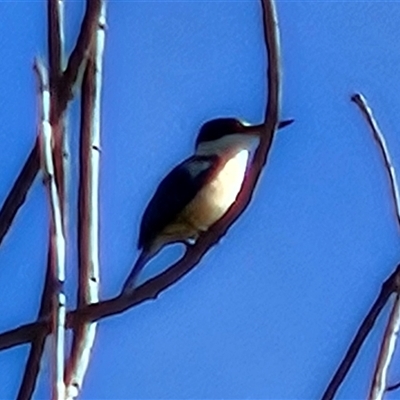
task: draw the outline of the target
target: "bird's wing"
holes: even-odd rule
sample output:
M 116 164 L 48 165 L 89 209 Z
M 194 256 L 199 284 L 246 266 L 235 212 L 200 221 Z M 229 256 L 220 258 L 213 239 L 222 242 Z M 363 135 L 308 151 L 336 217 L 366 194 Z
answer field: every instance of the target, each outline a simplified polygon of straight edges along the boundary
M 171 171 L 161 182 L 146 208 L 142 218 L 138 244 L 139 249 L 149 246 L 156 236 L 170 223 L 171 223 L 184 208 L 195 196 L 199 189 L 213 174 L 218 166 L 219 160 L 218 156 L 193 156 L 180 164 Z

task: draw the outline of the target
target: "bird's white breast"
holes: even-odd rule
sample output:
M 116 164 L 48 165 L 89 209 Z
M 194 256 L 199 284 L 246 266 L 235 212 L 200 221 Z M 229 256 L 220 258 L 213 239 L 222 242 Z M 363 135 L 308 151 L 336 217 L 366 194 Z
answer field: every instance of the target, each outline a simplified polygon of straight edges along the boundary
M 235 201 L 240 191 L 246 172 L 249 155 L 248 149 L 239 151 L 227 160 L 227 162 L 217 171 L 212 180 L 205 185 L 187 207 L 185 207 L 185 217 L 191 225 L 201 231 L 205 231 L 213 224 L 221 218 Z

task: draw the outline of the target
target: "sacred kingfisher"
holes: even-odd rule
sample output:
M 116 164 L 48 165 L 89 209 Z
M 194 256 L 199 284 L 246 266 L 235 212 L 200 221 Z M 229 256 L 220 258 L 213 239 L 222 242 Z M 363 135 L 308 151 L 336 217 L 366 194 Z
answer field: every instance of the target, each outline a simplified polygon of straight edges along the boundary
M 250 125 L 235 118 L 218 118 L 204 123 L 200 130 L 195 143 L 195 154 L 172 169 L 160 183 L 143 214 L 139 232 L 138 247 L 141 252 L 131 271 L 123 287 L 123 292 L 134 289 L 138 275 L 149 260 L 153 257 L 165 246 L 172 243 L 180 242 L 189 245 L 194 244 L 201 234 L 205 232 L 223 216 L 235 202 L 245 179 L 252 154 L 259 144 L 262 125 Z M 288 125 L 292 120 L 280 122 L 278 128 Z

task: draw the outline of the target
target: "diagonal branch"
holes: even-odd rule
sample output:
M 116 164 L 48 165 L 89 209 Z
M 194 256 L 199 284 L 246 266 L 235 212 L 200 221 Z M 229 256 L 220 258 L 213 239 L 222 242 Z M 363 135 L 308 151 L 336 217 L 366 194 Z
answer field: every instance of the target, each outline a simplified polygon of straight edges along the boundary
M 60 109 L 65 109 L 69 100 L 73 97 L 73 87 L 78 79 L 79 72 L 87 60 L 88 59 L 91 47 L 96 37 L 97 28 L 102 6 L 102 0 L 86 0 L 86 9 L 77 41 L 75 46 L 69 58 L 67 66 L 63 74 L 60 84 Z
M 332 400 L 346 376 L 355 360 L 361 348 L 369 333 L 372 329 L 379 315 L 393 292 L 397 289 L 400 273 L 400 263 L 395 270 L 383 284 L 380 293 L 360 326 L 345 355 L 342 361 L 330 382 L 322 397 L 322 400 Z
M 19 209 L 25 201 L 27 193 L 35 178 L 40 167 L 39 156 L 39 143 L 37 139 L 23 167 L 5 201 L 0 211 L 0 244 L 1 244 L 11 225 Z
M 36 336 L 36 337 L 32 342 L 22 381 L 20 387 L 17 397 L 17 400 L 31 399 L 36 385 L 36 383 L 40 368 L 40 363 L 44 349 L 47 334 L 43 333 Z M 52 270 L 53 266 L 51 265 L 52 259 L 50 241 L 49 242 L 47 264 L 47 268 L 40 309 L 38 315 L 38 320 L 50 317 L 49 316 L 51 311 L 51 297 L 53 292 L 52 281 Z

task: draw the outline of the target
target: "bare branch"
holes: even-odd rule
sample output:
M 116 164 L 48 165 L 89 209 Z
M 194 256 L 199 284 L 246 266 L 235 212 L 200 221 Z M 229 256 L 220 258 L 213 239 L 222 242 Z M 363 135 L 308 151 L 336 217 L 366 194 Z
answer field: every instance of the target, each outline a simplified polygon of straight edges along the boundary
M 40 333 L 32 342 L 31 347 L 24 373 L 17 398 L 17 400 L 27 400 L 32 398 L 40 368 L 40 363 L 44 349 L 47 333 Z M 47 268 L 40 309 L 38 315 L 38 320 L 50 317 L 49 316 L 51 311 L 51 300 L 53 291 L 52 282 L 52 273 L 53 267 L 51 263 L 54 258 L 51 252 L 50 240 L 49 242 L 47 264 Z
M 62 46 L 64 42 L 63 25 L 63 0 L 48 0 L 48 28 L 47 32 L 48 36 L 49 71 L 49 76 L 50 92 L 52 92 L 56 87 L 62 71 Z
M 68 102 L 73 97 L 73 87 L 78 79 L 79 72 L 87 60 L 89 55 L 92 44 L 96 37 L 97 25 L 99 20 L 102 4 L 102 0 L 86 0 L 86 11 L 81 26 L 80 32 L 75 46 L 69 58 L 67 66 L 63 74 L 62 81 L 60 85 L 60 89 L 63 93 L 60 93 L 60 109 L 65 109 Z
M 37 139 L 20 173 L 6 199 L 0 211 L 0 244 L 1 244 L 11 225 L 19 209 L 25 201 L 27 193 L 35 178 L 39 169 L 40 164 L 39 159 L 39 141 Z
M 64 376 L 64 344 L 66 304 L 65 295 L 63 291 L 63 286 L 65 278 L 65 240 L 63 230 L 61 203 L 57 186 L 53 161 L 52 131 L 52 127 L 50 123 L 50 100 L 51 98 L 48 83 L 48 74 L 43 64 L 38 61 L 35 64 L 35 69 L 38 77 L 39 85 L 41 118 L 40 123 L 40 135 L 42 147 L 43 166 L 48 193 L 51 212 L 51 238 L 50 242 L 51 252 L 54 258 L 50 263 L 55 266 L 52 272 L 54 282 L 59 283 L 54 287 L 53 298 L 53 310 L 54 354 L 54 375 L 55 383 L 52 398 L 55 400 L 64 400 L 65 389 L 63 380 Z
M 386 388 L 386 381 L 388 369 L 392 358 L 400 324 L 400 299 L 399 294 L 397 294 L 385 332 L 371 386 L 369 395 L 369 399 L 382 399 Z M 385 139 L 379 127 L 370 107 L 369 107 L 365 98 L 362 94 L 354 94 L 351 99 L 357 104 L 370 127 L 375 141 L 381 153 L 386 171 L 388 175 L 390 185 L 391 197 L 394 204 L 398 228 L 400 228 L 400 199 L 395 170 L 393 165 Z
M 400 275 L 400 263 L 391 275 L 383 284 L 380 293 L 360 326 L 345 355 L 342 361 L 330 382 L 322 397 L 322 400 L 332 400 L 355 360 L 363 344 L 374 325 L 378 317 L 389 298 L 397 289 Z
M 400 382 L 397 383 L 393 385 L 388 386 L 386 390 L 386 391 L 390 392 L 388 391 L 393 391 L 398 389 L 399 387 L 400 389 Z
M 98 197 L 99 192 L 100 130 L 100 111 L 101 97 L 102 67 L 105 33 L 105 6 L 104 1 L 97 27 L 97 39 L 87 63 L 82 84 L 81 117 L 81 127 L 79 205 L 78 234 L 79 260 L 79 275 L 78 306 L 81 307 L 98 302 L 99 294 L 99 253 L 98 249 L 99 231 L 98 214 L 99 210 Z M 67 399 L 76 398 L 80 392 L 86 371 L 89 363 L 91 351 L 95 338 L 97 323 L 83 323 L 75 328 L 70 358 L 67 363 L 66 370 L 66 381 Z
M 398 228 L 400 228 L 400 200 L 399 187 L 398 189 L 396 174 L 390 155 L 385 139 L 373 115 L 370 107 L 369 107 L 365 98 L 362 94 L 356 94 L 352 96 L 351 100 L 357 104 L 367 121 L 373 134 L 373 137 L 377 144 L 383 158 L 385 168 L 388 174 L 392 199 L 394 204 Z
M 397 293 L 395 300 L 387 326 L 384 334 L 384 338 L 381 346 L 373 378 L 369 395 L 370 400 L 381 400 L 386 390 L 387 374 L 394 352 L 397 338 L 400 326 L 400 297 Z

